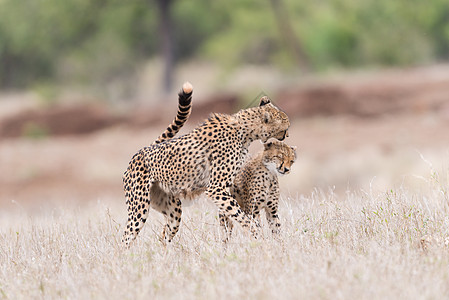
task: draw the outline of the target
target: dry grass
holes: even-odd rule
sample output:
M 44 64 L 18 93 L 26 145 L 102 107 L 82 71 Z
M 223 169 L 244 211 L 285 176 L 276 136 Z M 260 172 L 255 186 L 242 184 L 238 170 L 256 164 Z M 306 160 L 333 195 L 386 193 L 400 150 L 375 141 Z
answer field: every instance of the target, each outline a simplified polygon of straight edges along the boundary
M 10 299 L 53 298 L 85 299 L 98 298 L 135 299 L 168 298 L 196 299 L 229 298 L 269 299 L 273 298 L 292 299 L 443 299 L 449 297 L 449 213 L 447 185 L 441 183 L 436 172 L 428 181 L 429 189 L 423 193 L 409 192 L 404 188 L 381 192 L 367 192 L 349 193 L 344 197 L 320 191 L 293 199 L 284 198 L 281 203 L 280 212 L 283 230 L 279 239 L 273 239 L 264 225 L 263 238 L 252 240 L 242 231 L 238 230 L 228 245 L 223 244 L 214 206 L 202 200 L 184 209 L 183 225 L 173 243 L 165 247 L 157 240 L 164 220 L 155 211 L 137 241 L 129 250 L 122 250 L 118 243 L 126 213 L 124 205 L 110 202 L 99 202 L 83 208 L 64 208 L 28 213 L 18 206 L 16 211 L 0 214 L 0 298 Z

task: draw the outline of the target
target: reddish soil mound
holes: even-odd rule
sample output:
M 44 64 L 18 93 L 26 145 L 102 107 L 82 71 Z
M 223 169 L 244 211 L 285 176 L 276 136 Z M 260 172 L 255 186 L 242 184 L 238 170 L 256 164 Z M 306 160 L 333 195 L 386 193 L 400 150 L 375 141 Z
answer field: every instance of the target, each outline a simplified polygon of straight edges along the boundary
M 384 76 L 367 79 L 358 79 L 334 83 L 330 82 L 319 85 L 315 85 L 298 88 L 289 88 L 282 91 L 276 96 L 277 102 L 282 108 L 288 112 L 290 117 L 306 117 L 316 115 L 351 115 L 365 117 L 370 117 L 401 112 L 419 113 L 428 111 L 447 110 L 449 97 L 449 77 L 446 72 L 443 76 L 437 72 L 430 69 L 418 74 L 405 71 L 397 73 L 388 73 Z
M 274 98 L 276 103 L 287 112 L 290 118 L 301 117 L 311 117 L 317 115 L 349 115 L 361 117 L 373 117 L 401 112 L 410 113 L 417 113 L 431 111 L 439 111 L 449 118 L 449 67 L 444 66 L 417 70 L 392 71 L 369 77 L 353 75 L 342 80 L 328 80 L 323 83 L 315 83 L 300 87 L 291 87 L 281 90 Z M 155 124 L 168 123 L 173 115 L 175 108 L 170 107 L 170 111 L 164 106 L 138 108 L 120 116 L 113 113 L 105 107 L 88 105 L 79 105 L 68 107 L 55 107 L 44 110 L 29 110 L 0 121 L 0 138 L 41 135 L 69 135 L 90 133 L 113 125 L 122 124 L 136 128 L 144 128 Z M 232 113 L 238 110 L 238 98 L 235 94 L 213 96 L 199 103 L 194 104 L 190 122 L 198 122 L 207 117 L 211 112 Z
M 113 125 L 122 124 L 136 128 L 143 128 L 164 122 L 168 125 L 170 121 L 170 116 L 174 117 L 177 108 L 171 107 L 169 112 L 164 107 L 152 108 L 147 107 L 135 109 L 123 115 L 117 115 L 112 113 L 106 107 L 87 105 L 77 105 L 68 107 L 64 106 L 38 110 L 27 110 L 0 121 L 0 138 L 6 138 L 26 136 L 53 135 L 71 135 L 91 133 Z M 236 110 L 238 101 L 237 96 L 233 95 L 221 95 L 208 101 L 204 101 L 195 105 L 192 114 L 190 118 L 190 122 L 196 122 L 208 117 L 211 112 L 233 113 Z
M 65 107 L 54 107 L 44 110 L 29 110 L 10 117 L 4 120 L 0 123 L 0 137 L 14 137 L 40 135 L 55 135 L 80 134 L 89 133 L 118 123 L 120 118 L 113 116 L 104 108 L 99 106 L 85 105 Z
M 235 112 L 239 109 L 238 104 L 238 99 L 237 95 L 225 95 L 221 94 L 210 98 L 211 99 L 198 104 L 194 104 L 192 109 L 192 113 L 190 117 L 190 122 L 196 122 L 201 121 L 208 117 L 213 112 L 230 114 Z

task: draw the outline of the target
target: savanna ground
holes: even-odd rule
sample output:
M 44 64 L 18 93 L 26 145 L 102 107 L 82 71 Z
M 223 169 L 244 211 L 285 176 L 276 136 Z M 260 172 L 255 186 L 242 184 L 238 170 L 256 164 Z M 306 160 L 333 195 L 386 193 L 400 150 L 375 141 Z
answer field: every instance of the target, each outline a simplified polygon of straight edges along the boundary
M 282 234 L 275 240 L 265 226 L 261 239 L 254 240 L 238 229 L 228 244 L 223 244 L 215 207 L 203 197 L 184 208 L 182 226 L 172 245 L 164 246 L 159 240 L 164 218 L 153 212 L 135 244 L 128 250 L 121 249 L 119 242 L 126 217 L 126 209 L 121 189 L 121 175 L 133 153 L 153 140 L 172 118 L 175 104 L 153 123 L 138 123 L 130 126 L 123 116 L 97 130 L 82 134 L 64 134 L 35 138 L 43 132 L 28 133 L 20 137 L 3 137 L 0 142 L 0 299 L 57 298 L 81 299 L 92 298 L 142 299 L 155 298 L 202 298 L 365 299 L 445 299 L 449 297 L 449 223 L 447 130 L 449 126 L 449 68 L 443 67 L 380 74 L 354 82 L 354 77 L 318 83 L 305 83 L 297 89 L 282 89 L 273 97 L 293 117 L 288 143 L 299 147 L 298 157 L 291 174 L 281 178 L 282 199 L 280 209 Z M 298 106 L 306 97 L 321 99 L 318 106 Z M 183 132 L 193 127 L 201 116 L 193 116 Z M 261 147 L 256 142 L 251 151 Z M 8 119 L 3 110 L 2 120 Z

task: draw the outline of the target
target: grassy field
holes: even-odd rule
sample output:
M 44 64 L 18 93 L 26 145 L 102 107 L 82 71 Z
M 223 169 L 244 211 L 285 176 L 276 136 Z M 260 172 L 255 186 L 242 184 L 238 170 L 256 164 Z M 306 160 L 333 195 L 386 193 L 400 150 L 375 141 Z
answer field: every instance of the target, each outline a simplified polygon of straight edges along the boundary
M 203 198 L 184 209 L 183 222 L 179 233 L 172 244 L 164 246 L 158 239 L 163 223 L 162 216 L 153 211 L 137 242 L 128 250 L 121 249 L 119 241 L 126 214 L 122 199 L 104 200 L 81 207 L 65 208 L 27 212 L 18 205 L 14 211 L 0 213 L 0 299 L 103 299 L 167 299 L 225 299 L 229 298 L 266 299 L 448 299 L 449 293 L 449 213 L 447 184 L 434 172 L 427 180 L 427 189 L 420 192 L 410 192 L 404 187 L 386 191 L 350 191 L 344 196 L 337 196 L 331 192 L 316 191 L 307 196 L 294 198 L 282 197 L 280 212 L 283 229 L 279 239 L 272 238 L 265 223 L 262 239 L 252 240 L 243 230 L 237 230 L 228 244 L 223 244 L 215 207 Z

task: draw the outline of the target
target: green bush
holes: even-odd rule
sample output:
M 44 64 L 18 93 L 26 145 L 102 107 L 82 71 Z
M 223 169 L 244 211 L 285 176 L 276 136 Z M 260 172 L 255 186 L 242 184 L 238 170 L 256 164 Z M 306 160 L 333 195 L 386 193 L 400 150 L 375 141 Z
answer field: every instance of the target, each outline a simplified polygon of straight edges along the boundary
M 314 1 L 276 0 L 283 6 L 286 14 L 282 21 L 288 21 L 294 36 L 287 36 L 273 9 L 274 0 L 229 0 L 225 1 L 189 0 L 173 0 L 171 9 L 177 61 L 198 57 L 205 58 L 221 63 L 224 67 L 234 67 L 243 63 L 260 64 L 270 64 L 280 67 L 298 68 L 298 59 L 287 46 L 292 41 L 304 54 L 302 58 L 313 71 L 336 67 L 361 67 L 373 65 L 407 65 L 449 59 L 449 7 L 445 0 L 435 0 L 428 2 L 417 0 L 328 0 Z M 25 87 L 40 81 L 106 82 L 131 71 L 143 61 L 160 53 L 159 14 L 155 0 L 131 0 L 127 1 L 111 0 L 0 0 L 0 87 Z

